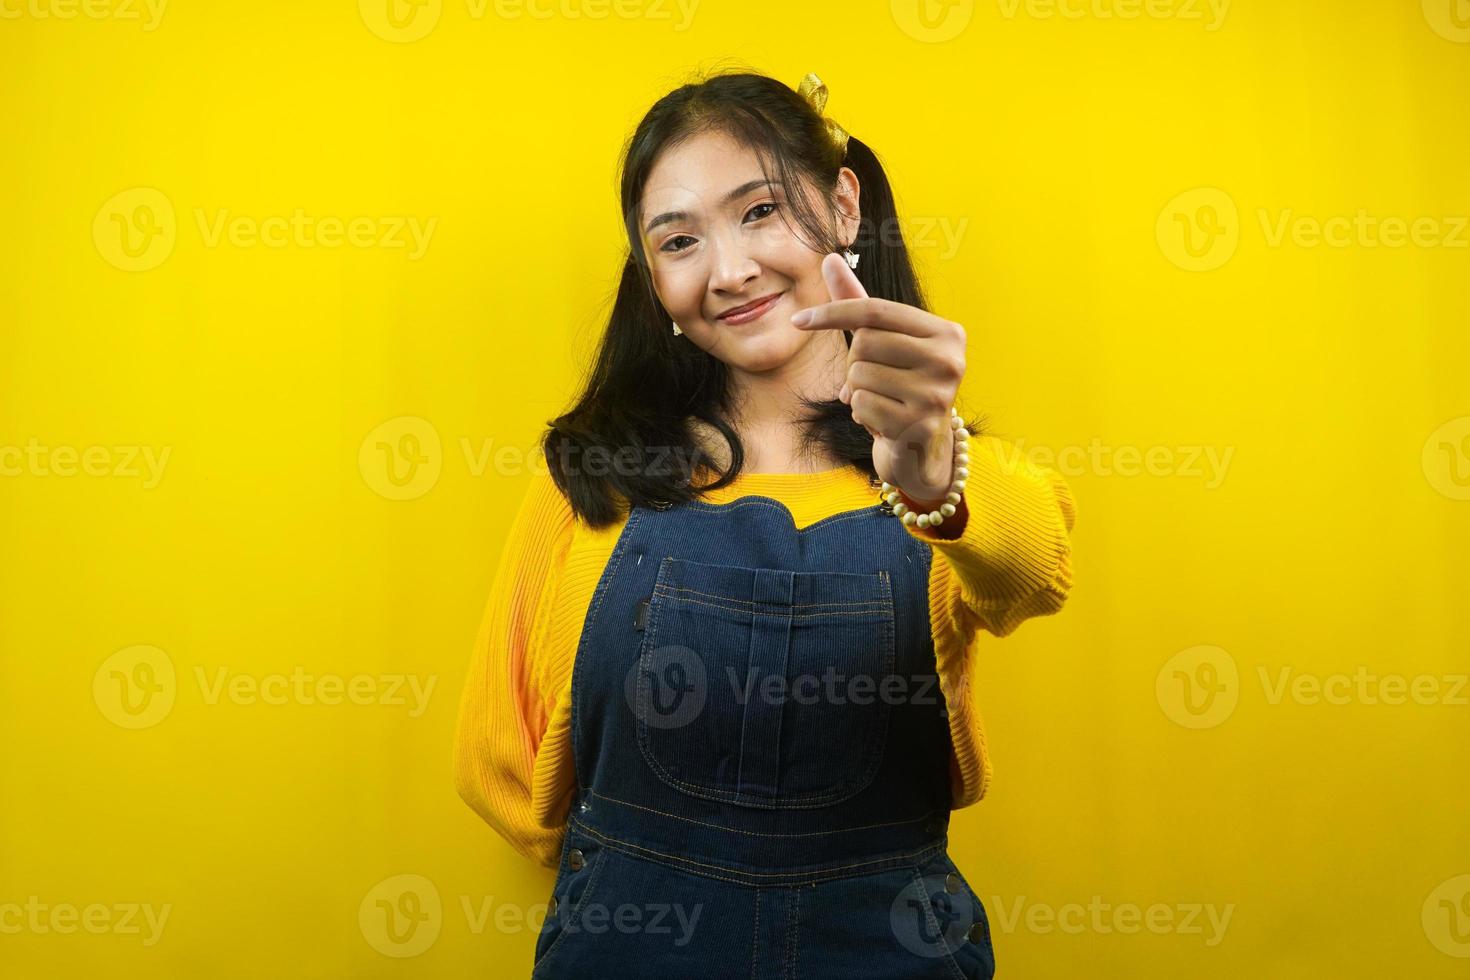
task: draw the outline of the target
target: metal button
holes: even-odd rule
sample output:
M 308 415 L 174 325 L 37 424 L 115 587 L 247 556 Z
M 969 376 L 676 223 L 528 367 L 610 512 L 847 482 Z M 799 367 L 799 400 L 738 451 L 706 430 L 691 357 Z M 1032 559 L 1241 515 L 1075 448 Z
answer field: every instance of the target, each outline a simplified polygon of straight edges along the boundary
M 548 916 L 554 916 L 557 914 L 558 902 L 555 896 L 552 896 L 548 906 Z
M 570 850 L 568 858 L 569 862 L 569 866 L 572 871 L 577 871 L 584 867 L 585 863 L 583 852 L 580 849 L 574 848 Z
M 946 891 L 950 894 L 958 894 L 961 889 L 961 880 L 957 873 L 952 872 L 946 875 L 945 884 Z
M 983 939 L 985 934 L 985 928 L 983 922 L 976 922 L 970 928 L 967 933 L 967 939 L 971 942 L 979 944 Z

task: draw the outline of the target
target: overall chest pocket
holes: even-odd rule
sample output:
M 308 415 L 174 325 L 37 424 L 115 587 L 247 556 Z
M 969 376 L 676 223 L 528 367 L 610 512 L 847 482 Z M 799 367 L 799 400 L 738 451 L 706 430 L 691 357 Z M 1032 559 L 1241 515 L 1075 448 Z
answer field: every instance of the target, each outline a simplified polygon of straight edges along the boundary
M 649 605 L 637 671 L 627 693 L 634 708 L 638 742 L 646 762 L 666 784 L 687 794 L 746 806 L 766 808 L 825 806 L 851 796 L 870 784 L 882 759 L 890 712 L 895 651 L 894 605 L 888 572 L 807 572 L 713 564 L 668 557 L 662 559 Z

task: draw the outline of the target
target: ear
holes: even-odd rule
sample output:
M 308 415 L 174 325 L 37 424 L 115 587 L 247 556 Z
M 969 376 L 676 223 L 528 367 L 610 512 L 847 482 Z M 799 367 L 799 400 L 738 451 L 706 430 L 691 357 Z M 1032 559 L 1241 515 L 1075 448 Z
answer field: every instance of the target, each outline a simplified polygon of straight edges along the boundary
M 845 166 L 840 169 L 834 191 L 835 203 L 837 211 L 837 227 L 840 243 L 851 243 L 856 239 L 861 219 L 859 206 L 860 186 L 857 176 L 851 168 Z

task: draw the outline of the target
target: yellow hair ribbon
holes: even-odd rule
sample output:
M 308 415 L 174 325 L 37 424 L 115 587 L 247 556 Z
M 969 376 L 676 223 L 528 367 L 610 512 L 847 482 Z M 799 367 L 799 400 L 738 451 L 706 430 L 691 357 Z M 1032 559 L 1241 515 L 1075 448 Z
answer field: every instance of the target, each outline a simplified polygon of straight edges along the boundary
M 828 88 L 815 73 L 806 73 L 798 89 L 798 94 L 811 104 L 815 111 L 822 116 L 832 143 L 836 148 L 841 159 L 846 157 L 849 135 L 840 125 L 830 118 L 825 116 L 825 108 L 828 98 Z

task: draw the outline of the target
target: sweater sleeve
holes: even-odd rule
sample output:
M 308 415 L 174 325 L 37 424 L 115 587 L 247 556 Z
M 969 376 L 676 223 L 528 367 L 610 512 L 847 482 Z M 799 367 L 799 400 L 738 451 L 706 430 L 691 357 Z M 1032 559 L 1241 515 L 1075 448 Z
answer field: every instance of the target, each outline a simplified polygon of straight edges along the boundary
M 537 657 L 560 566 L 565 560 L 573 532 L 573 512 L 548 473 L 535 473 L 509 530 L 483 614 L 460 703 L 454 745 L 455 784 L 460 797 L 521 854 L 551 868 L 559 863 L 563 829 L 543 827 L 536 818 L 532 804 L 533 777 L 537 756 L 562 693 Z
M 1072 587 L 1070 534 L 1075 522 L 1075 504 L 1069 487 L 1059 472 L 1027 461 L 1019 448 L 994 436 L 971 437 L 967 483 L 955 514 L 930 529 L 905 524 L 911 534 L 929 543 L 942 559 L 931 570 L 931 610 L 941 613 L 947 624 L 962 634 L 970 634 L 974 625 L 1002 638 L 1028 619 L 1060 611 Z

